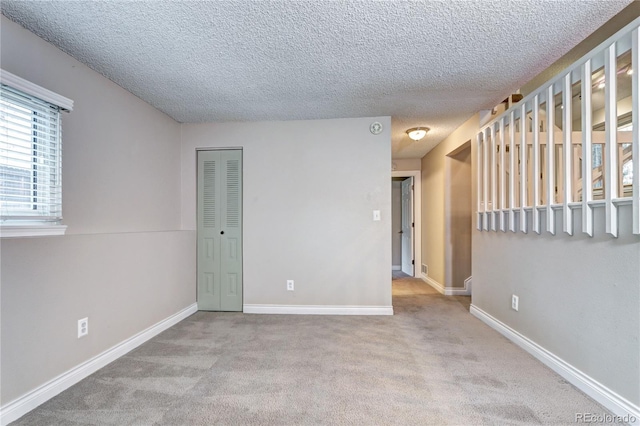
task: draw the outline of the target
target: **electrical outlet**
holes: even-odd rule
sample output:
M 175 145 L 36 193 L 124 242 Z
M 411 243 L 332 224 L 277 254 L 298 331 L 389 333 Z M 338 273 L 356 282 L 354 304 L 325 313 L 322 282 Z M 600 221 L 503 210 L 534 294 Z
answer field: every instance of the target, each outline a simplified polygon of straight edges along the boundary
M 88 335 L 88 318 L 84 318 L 79 320 L 78 321 L 78 338 L 84 337 L 84 336 Z
M 294 291 L 294 280 L 287 280 L 287 290 L 290 291 Z
M 519 300 L 518 296 L 514 295 L 512 295 L 512 297 L 511 306 L 513 310 L 518 311 L 518 308 Z

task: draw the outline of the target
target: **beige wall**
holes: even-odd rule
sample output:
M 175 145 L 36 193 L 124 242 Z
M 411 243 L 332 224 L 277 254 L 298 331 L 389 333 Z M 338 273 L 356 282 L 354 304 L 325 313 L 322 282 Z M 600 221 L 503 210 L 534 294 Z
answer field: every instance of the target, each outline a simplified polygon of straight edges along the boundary
M 195 302 L 195 277 L 193 273 L 195 254 L 195 243 L 190 233 L 178 231 L 91 234 L 50 237 L 3 239 L 1 243 L 1 356 L 1 388 L 3 405 L 144 330 Z M 89 317 L 89 336 L 77 339 L 77 320 Z
M 604 207 L 594 210 L 595 236 L 591 238 L 581 233 L 581 215 L 579 210 L 574 211 L 574 237 L 560 232 L 556 237 L 549 234 L 473 231 L 473 305 L 497 319 L 561 359 L 636 405 L 640 404 L 640 285 L 640 237 L 631 235 L 630 206 L 620 207 L 620 237 L 616 239 L 604 234 Z M 511 294 L 519 296 L 519 312 L 511 309 Z M 562 224 L 561 211 L 556 212 L 556 222 Z
M 389 117 L 275 122 L 188 124 L 182 126 L 182 197 L 183 225 L 185 229 L 196 229 L 196 148 L 238 147 L 243 149 L 243 226 L 244 304 L 289 306 L 308 305 L 391 307 L 391 150 Z M 381 121 L 385 130 L 381 135 L 372 135 L 368 128 L 373 121 Z M 286 291 L 286 279 L 295 280 L 295 291 Z M 373 221 L 373 210 L 381 210 L 381 221 Z
M 195 302 L 195 233 L 180 231 L 180 124 L 8 19 L 1 17 L 1 63 L 3 69 L 74 100 L 74 112 L 63 115 L 63 223 L 68 225 L 68 235 L 60 237 L 5 238 L 0 241 L 0 284 L 1 360 L 0 405 L 4 405 L 74 367 L 179 311 Z M 77 320 L 89 317 L 89 336 L 77 340 Z
M 446 275 L 445 256 L 446 251 L 445 236 L 445 218 L 446 156 L 470 140 L 475 140 L 475 136 L 478 129 L 479 117 L 476 113 L 442 142 L 422 158 L 421 168 L 422 172 L 422 216 L 423 220 L 422 237 L 422 264 L 428 265 L 429 277 L 445 287 Z
M 421 159 L 392 159 L 392 169 L 395 164 L 395 171 L 416 171 L 421 169 Z

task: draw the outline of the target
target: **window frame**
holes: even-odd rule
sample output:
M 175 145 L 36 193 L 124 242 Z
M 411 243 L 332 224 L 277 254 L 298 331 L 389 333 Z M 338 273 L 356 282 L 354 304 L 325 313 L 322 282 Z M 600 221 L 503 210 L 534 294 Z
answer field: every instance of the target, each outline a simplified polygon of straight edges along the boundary
M 57 236 L 65 234 L 67 226 L 60 223 L 60 220 L 53 222 L 35 216 L 32 218 L 11 218 L 0 220 L 0 238 L 30 237 L 49 236 Z M 66 112 L 71 112 L 73 108 L 73 101 L 67 98 L 15 75 L 5 70 L 0 69 L 0 83 L 25 94 L 31 96 L 58 107 L 59 113 Z M 62 158 L 60 154 L 62 145 L 61 128 L 58 132 L 58 163 L 56 166 L 61 168 Z M 62 187 L 61 180 L 59 184 L 60 190 Z M 60 117 L 59 122 L 63 119 Z

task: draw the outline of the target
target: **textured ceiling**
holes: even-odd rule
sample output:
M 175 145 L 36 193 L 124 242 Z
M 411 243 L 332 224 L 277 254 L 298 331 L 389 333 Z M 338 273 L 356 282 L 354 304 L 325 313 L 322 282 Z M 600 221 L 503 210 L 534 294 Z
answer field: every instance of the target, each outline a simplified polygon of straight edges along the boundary
M 632 1 L 628 0 L 586 1 L 579 0 L 387 1 L 148 1 L 144 2 L 86 1 L 1 1 L 2 13 L 180 122 L 239 121 L 337 118 L 392 115 L 392 149 L 394 158 L 420 158 L 478 110 L 491 108 L 510 93 L 534 77 Z M 432 130 L 422 142 L 412 142 L 404 133 L 404 129 L 418 125 L 430 126 Z

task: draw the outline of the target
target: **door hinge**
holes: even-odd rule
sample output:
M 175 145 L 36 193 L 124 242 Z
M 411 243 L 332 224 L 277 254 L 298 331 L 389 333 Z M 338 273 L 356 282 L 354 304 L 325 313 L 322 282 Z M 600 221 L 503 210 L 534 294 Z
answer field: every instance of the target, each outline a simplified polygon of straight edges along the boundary
M 415 265 L 415 260 L 412 260 L 412 265 Z
M 411 190 L 414 190 L 414 185 L 411 185 Z
M 411 226 L 412 226 L 412 229 L 415 225 L 413 222 Z

